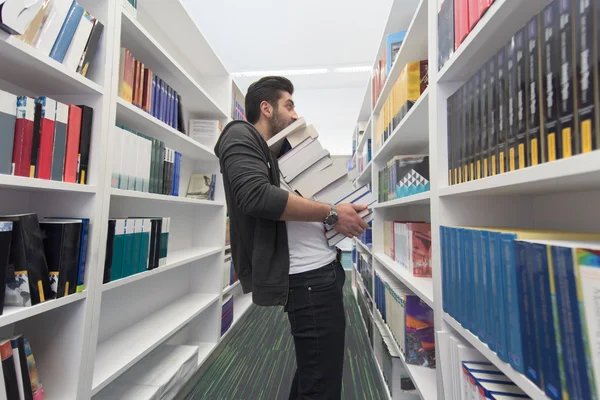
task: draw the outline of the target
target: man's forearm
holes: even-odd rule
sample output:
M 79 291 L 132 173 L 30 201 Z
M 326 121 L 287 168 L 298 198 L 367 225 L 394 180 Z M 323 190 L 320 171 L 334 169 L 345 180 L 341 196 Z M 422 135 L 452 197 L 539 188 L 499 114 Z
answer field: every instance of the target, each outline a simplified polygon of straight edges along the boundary
M 306 199 L 292 193 L 289 193 L 287 204 L 284 212 L 281 217 L 281 220 L 288 221 L 315 222 L 323 222 L 331 210 L 331 206 L 327 204 L 321 203 Z

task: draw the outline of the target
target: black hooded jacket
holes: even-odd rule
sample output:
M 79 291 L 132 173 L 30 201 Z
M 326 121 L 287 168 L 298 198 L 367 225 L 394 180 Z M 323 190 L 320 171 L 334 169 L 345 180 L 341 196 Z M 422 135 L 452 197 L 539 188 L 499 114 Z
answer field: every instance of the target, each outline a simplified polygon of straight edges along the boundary
M 253 302 L 258 305 L 265 306 L 285 305 L 287 301 L 289 278 L 289 253 L 286 223 L 280 219 L 287 205 L 288 192 L 280 188 L 280 174 L 276 156 L 272 156 L 266 142 L 253 125 L 244 121 L 233 121 L 226 126 L 215 147 L 215 153 L 219 159 L 230 220 L 230 228 L 232 259 L 244 293 L 252 292 Z

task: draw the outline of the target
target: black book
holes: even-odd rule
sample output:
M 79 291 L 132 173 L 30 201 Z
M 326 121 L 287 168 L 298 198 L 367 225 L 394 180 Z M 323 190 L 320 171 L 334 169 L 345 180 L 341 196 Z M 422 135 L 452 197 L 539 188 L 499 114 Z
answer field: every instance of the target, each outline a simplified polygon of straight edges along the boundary
M 542 84 L 544 97 L 542 114 L 543 119 L 547 161 L 555 161 L 560 155 L 560 145 L 558 136 L 559 128 L 558 106 L 560 85 L 559 84 L 560 65 L 558 22 L 557 18 L 558 12 L 558 1 L 553 1 L 542 11 L 543 29 L 544 33 L 542 51 Z
M 496 88 L 497 104 L 498 114 L 497 118 L 498 122 L 498 127 L 496 140 L 494 153 L 497 157 L 497 162 L 492 163 L 492 168 L 496 167 L 492 174 L 499 174 L 503 173 L 507 170 L 506 166 L 507 142 L 507 137 L 509 116 L 508 89 L 506 48 L 502 48 L 497 55 L 497 63 L 496 67 L 497 75 Z
M 575 50 L 573 30 L 574 26 L 573 20 L 575 11 L 573 2 L 570 0 L 560 0 L 558 8 L 559 33 L 558 38 L 560 74 L 559 99 L 560 136 L 557 141 L 557 158 L 566 158 L 578 153 L 578 136 L 574 116 L 575 105 L 574 101 L 575 91 L 575 70 L 574 66 Z
M 77 221 L 67 220 L 60 220 L 42 219 L 39 224 L 43 234 L 44 251 L 49 271 L 52 298 L 59 298 L 76 293 L 80 251 L 82 227 L 82 223 Z
M 51 294 L 48 268 L 45 257 L 41 230 L 39 226 L 37 214 L 24 214 L 9 216 L 0 216 L 0 221 L 13 221 L 13 233 L 11 237 L 11 245 L 6 280 L 5 305 L 29 306 L 38 304 L 45 301 Z
M 479 100 L 478 104 L 479 110 L 478 114 L 479 116 L 480 153 L 479 155 L 481 167 L 480 168 L 480 176 L 484 177 L 488 177 L 488 169 L 490 161 L 488 157 L 488 150 L 489 146 L 488 139 L 488 121 L 489 117 L 488 113 L 489 95 L 489 82 L 487 64 L 485 64 L 477 74 L 478 78 L 479 90 L 475 90 L 479 96 Z
M 471 140 L 470 123 L 469 125 L 470 117 L 470 110 L 468 85 L 464 85 L 462 88 L 462 100 L 463 114 L 462 118 L 463 140 L 463 182 L 470 182 L 471 173 L 470 175 L 472 165 L 473 157 L 472 153 L 470 152 L 471 148 Z
M 495 55 L 487 62 L 488 76 L 488 80 L 486 98 L 485 111 L 488 116 L 487 119 L 487 125 L 484 134 L 486 138 L 487 149 L 482 150 L 484 156 L 489 161 L 488 165 L 484 165 L 485 171 L 484 170 L 485 176 L 491 176 L 496 175 L 497 155 L 498 118 L 497 99 L 497 61 Z
M 20 335 L 15 337 L 11 340 L 13 351 L 13 357 L 18 357 L 18 367 L 16 362 L 15 365 L 17 378 L 21 380 L 23 388 L 24 400 L 33 400 L 33 395 L 30 376 L 29 371 L 27 360 L 27 356 L 25 350 L 24 340 L 23 336 Z
M 38 158 L 39 151 L 41 130 L 42 112 L 42 104 L 36 101 L 35 104 L 34 122 L 32 139 L 30 163 L 30 177 L 33 178 L 37 176 Z
M 457 165 L 457 181 L 459 184 L 465 182 L 463 178 L 464 170 L 464 152 L 465 148 L 464 147 L 465 133 L 463 128 L 464 124 L 464 112 L 462 96 L 463 98 L 463 92 L 462 88 L 458 89 L 455 95 L 456 99 L 456 108 L 457 112 L 456 125 L 456 143 Z
M 12 232 L 13 226 L 12 222 L 0 222 L 0 277 L 3 277 L 0 280 L 0 315 L 2 315 L 4 304 L 4 300 L 6 280 L 5 279 L 7 272 L 9 261 L 10 249 Z
M 518 112 L 517 86 L 516 63 L 514 55 L 514 36 L 506 48 L 507 78 L 507 89 L 508 121 L 506 135 L 506 154 L 499 153 L 499 159 L 500 169 L 504 164 L 506 173 L 507 172 L 514 170 L 514 156 L 518 126 L 517 118 Z
M 95 57 L 98 50 L 99 46 L 100 39 L 104 28 L 104 25 L 98 20 L 96 20 L 89 37 L 79 66 L 78 67 L 76 72 L 84 76 L 86 76 L 89 70 L 91 63 Z
M 482 128 L 480 114 L 481 86 L 479 74 L 475 74 L 473 78 L 471 79 L 473 83 L 472 92 L 472 115 L 471 119 L 472 121 L 471 128 L 474 138 L 474 143 L 473 147 L 475 168 L 474 175 L 474 179 L 479 179 L 483 177 L 482 170 L 484 163 L 487 167 L 487 159 L 481 155 L 485 147 L 484 137 L 482 135 Z
M 115 236 L 116 220 L 114 219 L 109 219 L 108 222 L 106 249 L 105 261 L 103 279 L 103 284 L 110 282 L 111 268 L 112 270 L 113 252 L 114 240 Z
M 453 107 L 454 95 L 451 95 L 447 100 L 447 149 L 448 171 L 448 185 L 455 185 L 453 173 L 454 169 L 454 154 L 452 144 L 454 140 L 454 128 L 453 124 L 454 122 Z
M 596 52 L 596 40 L 594 26 L 594 3 L 587 0 L 577 0 L 577 14 L 575 19 L 576 31 L 576 54 L 575 58 L 576 80 L 576 85 L 577 89 L 576 100 L 578 107 L 578 116 L 579 145 L 577 152 L 585 153 L 597 149 L 600 141 L 596 135 L 599 131 L 595 114 L 595 95 L 598 91 L 598 64 L 595 59 L 594 55 Z
M 0 343 L 0 352 L 2 368 L 6 393 L 6 398 L 9 400 L 19 400 L 19 394 L 17 377 L 13 354 L 12 345 L 10 340 L 6 340 Z
M 515 36 L 515 47 L 514 52 L 516 73 L 517 95 L 517 114 L 516 119 L 517 123 L 516 142 L 516 147 L 509 147 L 510 166 L 512 170 L 525 168 L 528 164 L 527 159 L 528 150 L 527 125 L 527 114 L 529 106 L 529 91 L 527 78 L 526 57 L 526 43 L 525 45 L 527 27 L 523 27 Z
M 81 128 L 79 147 L 79 159 L 77 175 L 77 182 L 81 184 L 86 184 L 88 177 L 90 147 L 93 117 L 93 108 L 83 105 L 77 105 L 82 109 Z
M 541 84 L 540 86 L 541 71 L 540 67 L 541 52 L 539 44 L 540 32 L 541 28 L 538 15 L 529 22 L 527 30 L 527 54 L 526 59 L 527 67 L 528 94 L 529 98 L 527 110 L 528 140 L 528 144 L 527 165 L 533 166 L 543 162 L 545 158 L 542 150 L 543 146 L 540 124 L 540 118 Z
M 177 129 L 182 133 L 187 135 L 185 127 L 185 123 L 183 115 L 182 99 L 180 95 L 178 93 L 177 95 Z

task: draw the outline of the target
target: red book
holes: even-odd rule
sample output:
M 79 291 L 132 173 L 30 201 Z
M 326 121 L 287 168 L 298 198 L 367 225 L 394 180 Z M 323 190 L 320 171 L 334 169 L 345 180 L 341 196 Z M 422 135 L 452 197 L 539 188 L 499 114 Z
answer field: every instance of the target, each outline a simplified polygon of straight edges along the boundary
M 138 89 L 138 105 L 141 109 L 143 106 L 143 100 L 145 80 L 145 67 L 144 65 L 141 61 L 139 64 Z
M 484 2 L 484 0 L 468 0 L 468 16 L 469 16 L 468 20 L 469 30 L 472 30 L 475 26 L 479 20 L 482 14 L 481 12 L 480 3 Z
M 152 92 L 152 83 L 153 75 L 152 71 L 145 67 L 144 72 L 144 80 L 142 100 L 142 109 L 147 112 L 149 112 L 150 108 Z
M 82 112 L 81 108 L 73 105 L 69 105 L 69 112 L 67 128 L 67 134 L 66 149 L 64 171 L 64 182 L 76 183 L 77 179 L 79 145 L 81 130 L 81 124 Z
M 454 0 L 455 13 L 454 14 L 455 24 L 454 28 L 455 40 L 455 50 L 459 48 L 460 45 L 467 36 L 469 32 L 468 14 L 469 8 L 468 0 Z
M 484 15 L 487 10 L 494 2 L 494 0 L 479 0 L 479 12 L 480 18 Z
M 19 96 L 17 100 L 17 117 L 15 127 L 12 161 L 15 167 L 14 174 L 18 176 L 29 177 L 30 173 L 31 151 L 34 125 L 35 107 L 34 99 L 26 96 Z
M 47 97 L 41 97 L 36 100 L 42 105 L 40 133 L 40 141 L 36 177 L 43 179 L 51 179 L 51 172 L 54 144 L 54 138 L 57 102 Z
M 139 67 L 139 63 L 138 61 L 134 59 L 133 80 L 133 101 L 132 103 L 137 106 L 139 104 L 137 95 L 138 93 L 138 85 Z

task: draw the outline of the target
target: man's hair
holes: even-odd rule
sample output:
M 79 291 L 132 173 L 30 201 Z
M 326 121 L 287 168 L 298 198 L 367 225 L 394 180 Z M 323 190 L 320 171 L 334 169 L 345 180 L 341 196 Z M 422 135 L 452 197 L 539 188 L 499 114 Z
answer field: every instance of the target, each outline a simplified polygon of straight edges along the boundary
M 277 110 L 277 103 L 281 96 L 282 91 L 290 93 L 290 96 L 294 91 L 294 87 L 291 81 L 284 77 L 276 76 L 267 76 L 269 77 L 264 77 L 249 86 L 245 99 L 246 116 L 249 123 L 254 124 L 259 120 L 261 112 L 260 105 L 265 100 Z

